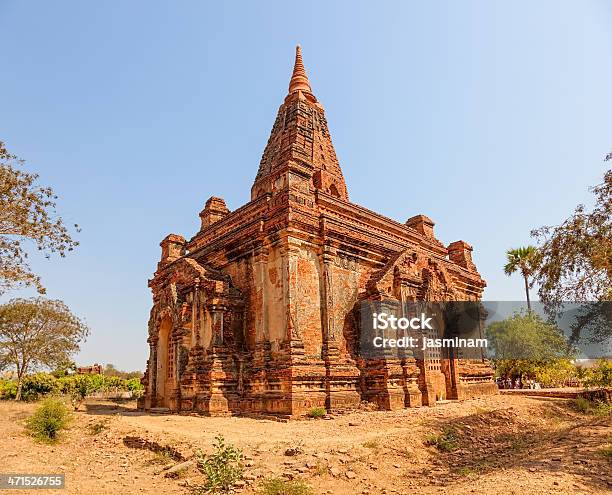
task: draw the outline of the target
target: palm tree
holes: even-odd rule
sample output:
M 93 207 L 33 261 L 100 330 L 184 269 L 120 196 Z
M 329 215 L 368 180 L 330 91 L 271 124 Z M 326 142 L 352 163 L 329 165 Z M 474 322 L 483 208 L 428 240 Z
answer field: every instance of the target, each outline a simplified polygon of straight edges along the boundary
M 515 248 L 507 251 L 507 263 L 504 267 L 504 271 L 507 276 L 510 276 L 517 271 L 519 270 L 524 279 L 528 310 L 531 311 L 531 305 L 529 293 L 529 286 L 530 288 L 529 278 L 533 275 L 537 268 L 539 256 L 538 250 L 533 246 Z

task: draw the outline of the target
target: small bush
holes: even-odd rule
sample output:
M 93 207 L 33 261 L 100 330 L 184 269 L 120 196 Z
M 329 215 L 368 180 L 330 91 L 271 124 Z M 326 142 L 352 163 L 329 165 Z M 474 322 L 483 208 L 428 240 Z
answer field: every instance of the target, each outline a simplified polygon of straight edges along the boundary
M 312 418 L 319 419 L 323 417 L 327 414 L 327 410 L 323 407 L 315 407 L 308 412 L 308 416 Z
M 125 381 L 125 388 L 129 391 L 131 391 L 134 398 L 140 398 L 144 393 L 144 387 L 141 382 L 139 378 L 131 378 Z
M 592 414 L 598 416 L 607 416 L 612 414 L 612 404 L 601 401 L 590 401 L 583 397 L 580 396 L 570 402 L 571 406 L 577 411 L 583 414 Z
M 277 477 L 275 478 L 270 478 L 265 480 L 260 484 L 258 492 L 261 495 L 311 495 L 314 493 L 311 487 L 306 482 L 299 480 L 288 481 Z
M 56 398 L 48 398 L 43 401 L 32 416 L 26 420 L 26 427 L 29 434 L 37 440 L 47 443 L 55 443 L 58 439 L 60 432 L 67 427 L 70 419 L 70 415 L 69 410 L 61 400 Z
M 458 448 L 458 438 L 454 429 L 446 427 L 442 433 L 438 434 L 431 434 L 426 437 L 425 444 L 431 446 L 435 446 L 438 450 L 446 452 L 450 452 Z
M 0 399 L 15 399 L 17 390 L 17 385 L 16 381 L 12 380 L 0 380 Z
M 88 395 L 96 391 L 96 387 L 91 377 L 101 375 L 76 375 L 67 382 L 67 389 L 72 399 L 72 404 L 75 411 L 77 411 Z
M 244 466 L 242 462 L 243 458 L 242 450 L 237 448 L 232 445 L 226 445 L 223 435 L 218 435 L 214 441 L 215 452 L 210 455 L 206 455 L 200 451 L 196 451 L 196 460 L 198 469 L 206 476 L 206 483 L 197 489 L 195 493 L 205 493 L 212 492 L 227 491 L 232 487 L 234 483 L 242 478 Z
M 612 403 L 600 402 L 599 401 L 595 403 L 594 414 L 598 416 L 608 416 L 612 415 Z
M 47 395 L 52 394 L 57 392 L 57 380 L 53 375 L 46 373 L 36 373 L 25 377 L 23 381 L 21 395 L 22 400 L 27 401 L 34 401 Z
M 585 414 L 589 412 L 591 408 L 591 402 L 585 398 L 579 396 L 572 401 L 572 406 L 578 411 Z
M 612 386 L 612 362 L 605 359 L 602 359 L 598 361 L 596 366 L 583 371 L 582 383 L 587 388 L 593 388 L 608 387 Z
M 610 461 L 612 461 L 612 447 L 607 447 L 600 451 L 599 451 L 601 455 L 602 455 Z

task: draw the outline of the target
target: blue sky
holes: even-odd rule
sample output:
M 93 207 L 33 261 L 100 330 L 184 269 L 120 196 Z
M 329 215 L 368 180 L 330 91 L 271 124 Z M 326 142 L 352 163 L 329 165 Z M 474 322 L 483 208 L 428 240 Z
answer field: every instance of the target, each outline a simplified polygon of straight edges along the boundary
M 424 212 L 436 222 L 436 234 L 445 244 L 462 238 L 474 245 L 474 258 L 488 285 L 486 300 L 515 300 L 523 297 L 520 277 L 506 278 L 502 271 L 506 248 L 530 243 L 530 229 L 563 220 L 578 203 L 591 203 L 588 187 L 601 181 L 606 166 L 602 157 L 612 150 L 612 29 L 612 4 L 604 1 L 420 1 L 205 2 L 109 1 L 104 2 L 0 0 L 0 42 L 3 68 L 0 83 L 0 139 L 58 192 L 62 217 L 82 225 L 79 250 L 65 259 L 33 259 L 33 268 L 42 275 L 49 297 L 62 299 L 91 325 L 92 334 L 78 357 L 79 363 L 111 362 L 124 369 L 143 369 L 147 357 L 146 326 L 151 299 L 147 283 L 159 259 L 159 241 L 170 231 L 190 237 L 198 227 L 198 213 L 210 195 L 222 196 L 232 210 L 248 201 L 250 188 L 277 110 L 286 93 L 296 44 L 300 42 L 313 90 L 324 106 L 351 200 L 399 221 Z

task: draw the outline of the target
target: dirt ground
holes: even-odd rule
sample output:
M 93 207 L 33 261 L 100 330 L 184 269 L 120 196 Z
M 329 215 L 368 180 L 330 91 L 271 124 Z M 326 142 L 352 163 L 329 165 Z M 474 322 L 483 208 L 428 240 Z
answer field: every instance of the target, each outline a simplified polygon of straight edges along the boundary
M 611 417 L 587 415 L 573 411 L 567 400 L 503 395 L 395 412 L 356 412 L 331 418 L 281 422 L 238 417 L 216 418 L 176 415 L 148 415 L 136 411 L 134 403 L 89 402 L 74 415 L 69 429 L 57 445 L 38 444 L 24 434 L 23 420 L 36 408 L 34 404 L 0 403 L 0 473 L 66 473 L 66 490 L 38 490 L 37 493 L 102 494 L 186 494 L 203 479 L 194 466 L 176 478 L 165 478 L 168 467 L 191 457 L 196 449 L 211 453 L 214 436 L 221 433 L 228 442 L 242 448 L 246 457 L 245 480 L 237 493 L 254 494 L 261 479 L 272 476 L 303 479 L 312 486 L 315 494 L 465 494 L 539 494 L 610 493 L 612 482 L 611 460 L 601 452 L 612 443 Z M 154 451 L 170 446 L 170 454 Z

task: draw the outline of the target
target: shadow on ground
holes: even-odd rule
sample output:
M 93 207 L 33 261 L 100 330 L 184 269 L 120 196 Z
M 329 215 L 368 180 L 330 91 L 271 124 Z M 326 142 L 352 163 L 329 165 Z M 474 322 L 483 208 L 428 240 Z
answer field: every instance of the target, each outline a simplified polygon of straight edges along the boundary
M 518 415 L 512 409 L 484 410 L 471 415 L 446 421 L 442 420 L 435 421 L 431 426 L 438 431 L 426 439 L 425 443 L 432 445 L 447 480 L 475 477 L 496 470 L 523 468 L 534 476 L 544 472 L 573 475 L 586 485 L 603 490 L 612 488 L 612 476 L 610 470 L 610 460 L 602 454 L 604 447 L 611 445 L 611 415 L 601 416 L 579 413 L 573 410 L 568 401 L 542 398 L 536 406 L 531 416 Z
M 84 407 L 86 414 L 99 415 L 126 415 L 135 416 L 148 415 L 136 408 L 136 403 L 134 400 L 126 399 L 114 399 L 116 400 L 94 401 L 89 401 L 85 403 Z

